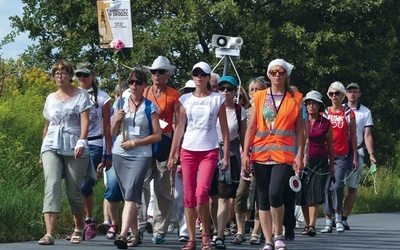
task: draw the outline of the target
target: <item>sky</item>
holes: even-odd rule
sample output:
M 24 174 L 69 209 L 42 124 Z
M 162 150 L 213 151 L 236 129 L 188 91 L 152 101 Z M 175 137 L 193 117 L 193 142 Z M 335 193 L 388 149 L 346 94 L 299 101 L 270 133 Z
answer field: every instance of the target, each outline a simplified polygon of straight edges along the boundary
M 0 40 L 2 40 L 11 30 L 9 16 L 17 15 L 22 17 L 23 9 L 23 5 L 21 0 L 0 0 Z M 18 57 L 28 46 L 33 44 L 34 42 L 28 38 L 28 33 L 23 33 L 16 37 L 14 43 L 10 43 L 4 46 L 0 50 L 0 54 L 3 59 L 8 59 L 10 58 L 17 59 Z

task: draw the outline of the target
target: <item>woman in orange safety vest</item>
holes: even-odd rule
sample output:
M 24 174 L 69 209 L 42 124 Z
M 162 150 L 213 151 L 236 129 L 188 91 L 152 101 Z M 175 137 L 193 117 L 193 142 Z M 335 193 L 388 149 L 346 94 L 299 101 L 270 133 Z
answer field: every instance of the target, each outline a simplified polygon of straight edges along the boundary
M 267 75 L 271 82 L 271 87 L 254 94 L 254 106 L 251 110 L 249 123 L 246 133 L 243 152 L 249 152 L 249 154 L 243 154 L 242 163 L 242 169 L 246 172 L 250 172 L 252 162 L 254 170 L 257 185 L 259 202 L 259 213 L 261 224 L 266 240 L 263 250 L 278 249 L 287 249 L 282 234 L 282 228 L 284 211 L 283 198 L 283 191 L 288 182 L 293 168 L 298 173 L 303 167 L 303 162 L 305 138 L 302 115 L 302 94 L 291 89 L 289 85 L 289 77 L 293 66 L 282 59 L 275 59 L 268 64 Z M 272 238 L 272 221 L 274 225 L 274 242 Z

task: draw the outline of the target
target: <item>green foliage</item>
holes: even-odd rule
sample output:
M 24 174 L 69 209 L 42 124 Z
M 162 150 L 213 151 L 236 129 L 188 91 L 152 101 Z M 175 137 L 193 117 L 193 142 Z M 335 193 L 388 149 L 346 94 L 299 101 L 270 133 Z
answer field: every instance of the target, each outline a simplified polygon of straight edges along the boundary
M 131 67 L 150 65 L 158 55 L 167 56 L 178 69 L 171 79 L 171 84 L 179 88 L 189 79 L 192 65 L 201 60 L 215 66 L 218 61 L 211 47 L 211 38 L 213 34 L 240 36 L 245 40 L 241 50 L 241 59 L 234 61 L 245 87 L 250 79 L 263 74 L 269 61 L 276 58 L 283 58 L 295 65 L 291 80 L 304 94 L 313 88 L 325 94 L 330 83 L 337 80 L 346 84 L 356 82 L 360 84 L 362 93 L 362 102 L 372 110 L 375 125 L 373 131 L 375 152 L 379 165 L 384 166 L 378 172 L 380 197 L 372 197 L 371 191 L 360 195 L 359 199 L 370 207 L 360 207 L 357 212 L 380 210 L 373 204 L 389 203 L 381 209 L 397 209 L 393 204 L 398 204 L 399 193 L 387 191 L 399 184 L 387 176 L 398 176 L 400 146 L 399 142 L 400 128 L 400 101 L 399 97 L 400 46 L 398 37 L 400 33 L 400 2 L 392 0 L 338 1 L 313 0 L 251 1 L 217 0 L 184 0 L 144 0 L 132 1 L 134 48 L 128 49 L 124 63 Z M 0 165 L 4 173 L 0 178 L 0 187 L 17 178 L 24 188 L 35 187 L 41 182 L 41 174 L 36 164 L 40 148 L 41 133 L 44 120 L 41 113 L 46 96 L 56 87 L 46 72 L 58 59 L 65 59 L 74 63 L 88 61 L 95 64 L 101 87 L 111 94 L 117 82 L 116 65 L 112 58 L 114 50 L 100 49 L 97 25 L 96 1 L 71 0 L 62 2 L 53 0 L 24 0 L 24 15 L 11 17 L 13 31 L 0 42 L 0 50 L 3 45 L 12 41 L 19 32 L 26 32 L 38 44 L 29 47 L 19 60 L 0 61 Z M 129 74 L 129 69 L 122 68 L 120 74 L 123 82 Z M 234 74 L 233 68 L 229 67 L 228 74 Z M 65 224 L 70 223 L 70 217 L 65 217 Z M 215 70 L 222 73 L 222 65 Z M 33 197 L 41 196 L 39 190 Z M 0 211 L 5 208 L 0 203 Z M 5 218 L 17 216 L 12 214 Z
M 400 169 L 395 167 L 388 167 L 384 168 L 380 167 L 374 175 L 375 179 L 373 177 L 370 172 L 368 174 L 369 168 L 364 169 L 363 174 L 363 178 L 358 193 L 357 204 L 354 209 L 352 213 L 365 213 L 393 211 L 397 211 L 400 210 L 400 192 L 399 188 L 400 182 Z

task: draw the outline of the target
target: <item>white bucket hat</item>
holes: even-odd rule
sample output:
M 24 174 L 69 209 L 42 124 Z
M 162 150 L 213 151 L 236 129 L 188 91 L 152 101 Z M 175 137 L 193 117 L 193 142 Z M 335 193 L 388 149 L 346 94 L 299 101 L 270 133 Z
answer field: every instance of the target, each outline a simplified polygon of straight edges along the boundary
M 185 86 L 179 89 L 179 91 L 180 95 L 184 94 L 186 89 L 192 89 L 196 88 L 196 85 L 194 81 L 192 80 L 188 80 L 185 85 Z
M 166 69 L 170 75 L 171 75 L 176 71 L 177 67 L 173 65 L 171 65 L 169 61 L 166 57 L 162 56 L 158 56 L 154 61 L 151 67 L 147 66 L 143 66 L 144 71 L 151 73 L 150 70 L 159 69 Z

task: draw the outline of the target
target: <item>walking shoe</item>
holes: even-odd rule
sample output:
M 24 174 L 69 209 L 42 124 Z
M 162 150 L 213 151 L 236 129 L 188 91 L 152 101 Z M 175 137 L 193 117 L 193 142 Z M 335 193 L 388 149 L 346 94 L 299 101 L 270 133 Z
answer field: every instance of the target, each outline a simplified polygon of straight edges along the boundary
M 103 223 L 101 225 L 100 223 L 97 227 L 97 229 L 100 234 L 105 235 L 110 228 L 110 225 Z
M 328 225 L 326 225 L 324 229 L 321 230 L 321 233 L 332 233 L 332 226 Z
M 165 241 L 164 237 L 161 236 L 157 234 L 158 235 L 155 235 L 152 239 L 153 243 L 156 244 L 164 244 L 165 242 Z
M 336 222 L 336 231 L 339 233 L 341 233 L 345 231 L 343 224 L 340 222 Z
M 170 223 L 167 230 L 168 233 L 173 233 L 175 229 L 174 226 L 174 224 L 172 223 Z
M 344 227 L 345 230 L 350 230 L 350 228 L 347 222 L 347 220 L 343 220 L 342 223 Z
M 85 221 L 85 238 L 86 240 L 90 240 L 96 237 L 96 225 L 94 220 L 91 220 L 89 219 Z
M 110 239 L 115 239 L 117 235 L 118 230 L 116 225 L 111 225 L 109 229 L 106 233 L 106 238 L 112 240 Z
M 188 236 L 180 236 L 179 238 L 179 242 L 188 242 L 189 238 Z

